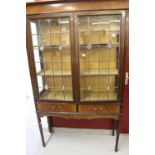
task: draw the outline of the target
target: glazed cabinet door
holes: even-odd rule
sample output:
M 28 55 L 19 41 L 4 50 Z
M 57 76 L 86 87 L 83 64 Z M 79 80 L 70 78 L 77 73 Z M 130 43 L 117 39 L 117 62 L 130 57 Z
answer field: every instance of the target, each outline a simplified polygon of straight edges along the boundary
M 32 46 L 32 52 L 33 62 L 35 67 L 35 71 L 37 82 L 38 100 L 42 100 L 65 101 L 71 101 L 71 102 L 75 100 L 73 90 L 73 70 L 74 72 L 73 65 L 74 61 L 71 55 L 73 54 L 71 37 L 73 32 L 72 27 L 71 20 L 71 16 L 56 15 L 52 16 L 53 15 L 45 16 L 34 16 L 29 20 L 29 24 Z
M 79 84 L 80 86 L 79 90 L 80 102 L 103 102 L 107 101 L 118 102 L 120 98 L 121 94 L 122 85 L 121 83 L 123 79 L 123 56 L 124 50 L 123 46 L 124 46 L 123 22 L 124 18 L 121 12 L 117 12 L 110 11 L 112 12 L 90 13 L 79 13 L 76 20 L 77 24 L 77 39 L 78 43 L 77 48 L 79 68 Z

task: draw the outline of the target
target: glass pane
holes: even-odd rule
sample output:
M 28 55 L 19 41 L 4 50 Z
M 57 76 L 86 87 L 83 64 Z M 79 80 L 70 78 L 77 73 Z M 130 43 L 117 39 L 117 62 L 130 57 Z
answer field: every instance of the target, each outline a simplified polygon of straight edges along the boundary
M 50 25 L 51 23 L 50 32 L 56 33 L 65 32 L 69 32 L 70 30 L 69 23 L 69 21 L 70 23 L 69 18 L 54 18 L 56 19 L 52 19 Z
M 50 28 L 50 32 L 56 33 L 60 32 L 60 28 L 59 27 L 60 25 L 58 21 L 59 21 L 59 18 L 54 18 L 56 19 L 52 19 L 50 25 L 51 25 Z
M 107 31 L 100 31 L 102 32 L 98 31 L 87 31 L 85 32 L 80 32 L 79 37 L 79 41 L 81 45 L 84 44 L 84 45 L 93 44 L 107 44 L 109 40 L 109 32 Z
M 114 15 L 116 16 L 110 16 L 110 30 L 113 31 L 120 31 L 120 26 L 121 18 L 118 14 L 118 16 Z
M 30 23 L 31 27 L 31 33 L 34 34 L 38 34 L 38 30 L 37 29 L 39 25 L 39 22 L 37 21 L 33 21 Z
M 104 91 L 99 91 L 99 100 L 106 101 L 108 100 L 108 93 Z
M 63 62 L 67 62 L 70 63 L 71 62 L 70 59 L 70 49 L 68 48 L 64 48 L 62 54 L 62 60 Z
M 73 100 L 72 95 L 72 91 L 64 91 L 65 100 L 70 101 L 72 101 Z
M 119 44 L 120 40 L 120 20 L 121 22 L 120 16 L 112 16 L 110 20 L 110 41 L 114 44 Z
M 52 62 L 52 58 L 53 52 L 51 52 L 51 48 L 48 48 L 44 47 L 44 50 L 40 52 L 40 58 L 43 64 L 44 62 L 46 64 L 47 62 L 47 65 Z M 52 49 L 52 51 L 53 51 L 53 50 Z
M 63 18 L 59 19 L 59 20 L 61 31 L 62 32 L 69 32 L 69 18 Z
M 39 30 L 40 34 L 49 33 L 50 28 L 50 24 L 51 20 L 49 19 L 46 20 L 45 18 L 44 20 L 40 20 L 39 23 Z
M 89 24 L 90 26 L 90 30 L 95 31 L 103 31 L 104 32 L 109 31 L 109 25 L 110 25 L 109 21 L 109 17 L 107 16 L 91 16 L 93 17 L 89 17 L 89 22 L 90 20 Z
M 89 101 L 90 93 L 86 90 L 81 90 L 81 101 Z
M 37 35 L 32 35 L 32 40 L 33 46 L 39 46 L 39 36 Z
M 50 46 L 51 45 L 50 34 L 41 34 L 40 37 L 40 45 L 45 46 Z
M 88 17 L 80 17 L 79 22 L 79 31 L 88 31 L 88 25 L 89 27 L 88 22 Z
M 36 68 L 38 84 L 40 95 L 40 99 L 53 100 L 61 100 L 72 101 L 73 99 L 72 86 L 71 65 L 70 36 L 70 29 L 69 18 L 64 17 L 66 18 L 56 18 L 37 20 L 31 22 L 31 26 L 32 36 L 33 45 L 34 59 Z
M 34 54 L 34 58 L 35 62 L 40 62 L 40 55 L 39 48 L 38 47 L 34 47 L 33 50 Z
M 119 38 L 120 35 L 118 30 L 118 32 L 116 31 L 112 31 L 114 32 L 110 32 L 110 39 L 113 44 L 119 44 L 120 40 L 120 36 Z
M 117 100 L 117 92 L 109 92 L 108 97 L 109 100 L 115 100 L 113 101 Z
M 79 24 L 79 47 L 80 69 L 80 89 L 81 101 L 105 101 L 112 100 L 114 101 L 118 99 L 118 85 L 119 67 L 120 33 L 120 24 L 121 18 L 118 16 L 104 15 L 106 16 L 87 16 L 78 18 Z

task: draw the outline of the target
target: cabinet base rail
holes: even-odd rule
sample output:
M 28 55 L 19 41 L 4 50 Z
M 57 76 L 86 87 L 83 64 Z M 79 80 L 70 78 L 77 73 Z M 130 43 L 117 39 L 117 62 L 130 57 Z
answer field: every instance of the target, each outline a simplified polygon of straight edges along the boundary
M 44 114 L 49 115 L 107 115 L 116 116 L 120 116 L 123 114 L 121 113 L 110 113 L 96 112 L 90 113 L 92 112 L 86 113 L 88 112 L 45 112 L 37 111 L 35 112 L 39 114 L 43 114 L 46 115 Z

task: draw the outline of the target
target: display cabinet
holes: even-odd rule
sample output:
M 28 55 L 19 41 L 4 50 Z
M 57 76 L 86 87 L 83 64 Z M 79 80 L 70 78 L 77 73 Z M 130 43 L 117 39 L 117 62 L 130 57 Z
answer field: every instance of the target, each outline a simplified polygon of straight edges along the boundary
M 44 147 L 45 144 L 41 122 L 41 117 L 47 116 L 49 122 L 50 122 L 51 116 L 55 116 L 78 119 L 85 118 L 89 119 L 102 118 L 112 119 L 117 121 L 117 132 L 115 150 L 116 152 L 118 148 L 118 145 L 120 122 L 122 114 L 124 77 L 124 55 L 125 51 L 124 42 L 125 41 L 126 21 L 128 3 L 122 3 L 127 8 L 114 10 L 110 8 L 111 10 L 104 9 L 100 11 L 89 10 L 86 6 L 86 10 L 82 10 L 82 2 L 63 2 L 61 3 L 56 3 L 52 2 L 48 3 L 31 4 L 27 4 L 27 49 L 30 72 L 32 83 L 35 104 L 39 127 L 43 144 Z M 81 5 L 81 9 L 79 11 L 75 6 Z M 53 10 L 58 6 L 62 6 L 57 11 Z M 50 123 L 49 123 L 49 131 L 53 131 Z M 66 6 L 72 8 L 71 10 L 66 10 Z M 98 5 L 94 3 L 94 4 L 97 9 Z M 113 127 L 113 135 L 115 129 Z M 83 4 L 86 5 L 88 1 Z M 104 3 L 99 1 L 98 3 Z

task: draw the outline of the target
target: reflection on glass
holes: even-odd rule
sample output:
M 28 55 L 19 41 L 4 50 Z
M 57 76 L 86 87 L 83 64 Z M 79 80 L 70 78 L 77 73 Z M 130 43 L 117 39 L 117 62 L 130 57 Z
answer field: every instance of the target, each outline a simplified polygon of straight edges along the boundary
M 119 67 L 120 33 L 120 24 L 121 20 L 120 16 L 116 15 L 113 16 L 107 15 L 103 16 L 87 16 L 78 18 L 79 26 L 79 32 L 78 30 L 79 38 L 79 47 L 80 69 L 80 95 L 81 101 L 116 101 L 118 98 L 118 85 Z
M 33 35 L 32 38 L 33 46 L 38 46 L 39 45 L 38 36 L 39 35 Z
M 70 43 L 70 29 L 69 18 L 64 17 L 66 18 L 56 18 L 36 20 L 31 22 L 32 40 L 33 45 L 34 59 L 36 68 L 38 84 L 40 95 L 40 99 L 49 100 L 62 100 L 71 101 L 73 100 L 71 70 L 71 64 Z
M 30 23 L 31 27 L 31 33 L 33 34 L 37 34 L 38 21 L 33 21 Z

